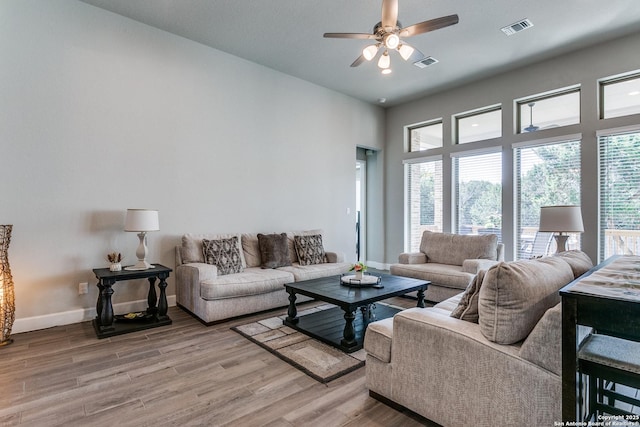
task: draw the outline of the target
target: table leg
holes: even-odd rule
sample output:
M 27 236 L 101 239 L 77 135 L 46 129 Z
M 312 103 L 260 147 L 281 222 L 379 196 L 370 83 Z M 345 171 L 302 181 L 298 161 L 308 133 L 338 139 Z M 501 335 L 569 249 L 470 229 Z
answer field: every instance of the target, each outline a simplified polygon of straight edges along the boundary
M 425 290 L 423 289 L 419 289 L 417 293 L 417 299 L 418 299 L 417 303 L 417 307 L 423 308 L 425 307 L 424 300 L 424 294 Z
M 354 312 L 346 308 L 342 308 L 345 312 L 344 317 L 345 321 L 345 325 L 343 333 L 343 338 L 341 341 L 341 345 L 346 348 L 351 348 L 357 345 L 355 338 L 355 334 L 354 323 L 355 316 Z
M 577 393 L 577 330 L 577 303 L 575 299 L 564 297 L 562 299 L 562 421 L 567 422 L 573 422 L 581 420 L 582 411 L 576 395 Z
M 295 304 L 296 300 L 296 298 L 295 291 L 291 290 L 286 290 L 289 294 L 288 301 L 289 299 L 289 304 L 287 314 L 286 321 L 292 323 L 298 323 L 297 313 L 297 309 Z
M 111 297 L 113 293 L 113 289 L 112 288 L 113 282 L 105 281 L 102 284 L 103 287 L 101 291 L 101 311 L 99 320 L 99 324 L 102 329 L 112 329 L 112 326 L 114 318 L 112 303 Z
M 97 297 L 96 306 L 96 319 L 99 326 L 100 324 L 100 320 L 102 311 L 103 303 L 102 298 L 102 294 L 104 287 L 100 282 L 99 283 L 98 281 L 97 286 L 99 290 Z
M 166 289 L 167 285 L 165 276 L 161 276 L 159 281 L 160 295 L 158 303 L 158 308 L 157 312 L 158 314 L 158 318 L 163 319 L 167 317 L 168 308 L 168 304 L 166 294 Z
M 157 307 L 156 309 L 157 301 L 157 297 L 155 289 L 155 285 L 156 277 L 148 277 L 149 284 L 148 303 L 147 313 L 152 315 L 157 313 Z

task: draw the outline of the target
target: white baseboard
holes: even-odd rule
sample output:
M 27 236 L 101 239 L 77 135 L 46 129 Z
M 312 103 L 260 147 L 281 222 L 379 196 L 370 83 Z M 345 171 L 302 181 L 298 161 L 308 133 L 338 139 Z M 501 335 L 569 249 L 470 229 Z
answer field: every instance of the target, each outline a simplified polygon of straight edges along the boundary
M 93 308 L 78 309 L 69 311 L 25 318 L 15 319 L 12 329 L 12 334 L 31 331 L 92 320 L 96 315 L 96 310 L 94 306 Z M 145 310 L 147 307 L 147 299 L 114 304 L 113 307 L 115 313 L 125 313 Z M 176 306 L 176 295 L 169 295 L 167 301 L 169 306 Z
M 381 270 L 389 270 L 390 266 L 390 264 L 381 263 L 373 261 L 367 261 L 366 264 L 369 267 Z

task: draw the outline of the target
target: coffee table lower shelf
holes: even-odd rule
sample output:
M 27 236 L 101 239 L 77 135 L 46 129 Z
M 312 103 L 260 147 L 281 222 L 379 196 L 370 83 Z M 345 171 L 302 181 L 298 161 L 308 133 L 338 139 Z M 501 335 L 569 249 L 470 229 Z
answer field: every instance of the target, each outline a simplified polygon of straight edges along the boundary
M 371 322 L 391 317 L 401 310 L 382 304 L 376 304 L 375 312 L 375 318 L 370 320 L 365 320 L 362 311 L 358 310 L 353 323 L 355 331 L 355 339 L 357 343 L 355 346 L 347 347 L 341 344 L 344 334 L 345 323 L 344 312 L 340 307 L 336 307 L 304 315 L 297 318 L 297 324 L 284 319 L 283 323 L 288 326 L 325 343 L 335 347 L 347 353 L 351 353 L 363 348 L 363 343 L 367 325 Z

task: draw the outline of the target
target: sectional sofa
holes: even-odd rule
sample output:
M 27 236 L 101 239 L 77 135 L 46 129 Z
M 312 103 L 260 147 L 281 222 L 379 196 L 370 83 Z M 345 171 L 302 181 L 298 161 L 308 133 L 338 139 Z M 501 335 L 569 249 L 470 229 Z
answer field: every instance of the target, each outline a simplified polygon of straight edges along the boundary
M 293 282 L 341 274 L 348 271 L 351 265 L 344 262 L 344 255 L 324 250 L 321 229 L 308 231 L 262 234 L 185 234 L 182 238 L 182 244 L 176 247 L 176 265 L 175 276 L 177 305 L 199 318 L 204 324 L 212 324 L 230 318 L 288 305 L 288 296 L 283 285 Z M 301 251 L 298 242 L 305 247 Z M 303 301 L 306 297 L 300 296 L 299 301 Z
M 402 311 L 391 318 L 369 324 L 365 338 L 367 385 L 372 396 L 389 403 L 407 408 L 443 426 L 551 426 L 561 419 L 561 307 L 558 290 L 593 267 L 590 258 L 582 252 L 572 251 L 557 256 L 497 264 L 478 274 L 464 292 L 429 308 L 414 308 Z

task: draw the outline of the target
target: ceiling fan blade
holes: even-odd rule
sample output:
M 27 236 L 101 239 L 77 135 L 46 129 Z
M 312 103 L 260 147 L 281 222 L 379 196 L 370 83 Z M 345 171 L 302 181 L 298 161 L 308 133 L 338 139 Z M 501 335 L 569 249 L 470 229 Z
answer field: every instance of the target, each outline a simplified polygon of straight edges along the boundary
M 356 67 L 363 63 L 365 60 L 364 55 L 361 54 L 350 66 L 352 67 Z
M 448 26 L 457 24 L 459 21 L 458 14 L 447 16 L 426 21 L 409 26 L 401 29 L 399 35 L 402 37 L 409 37 L 428 32 L 440 29 Z
M 383 0 L 382 5 L 382 18 L 381 22 L 383 28 L 388 31 L 392 31 L 396 27 L 397 23 L 398 13 L 398 0 Z
M 324 33 L 324 37 L 327 38 L 335 38 L 358 39 L 370 39 L 374 40 L 376 39 L 376 35 L 372 34 L 358 33 Z

